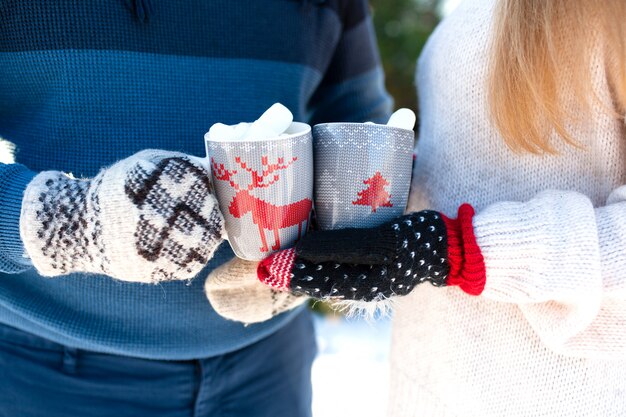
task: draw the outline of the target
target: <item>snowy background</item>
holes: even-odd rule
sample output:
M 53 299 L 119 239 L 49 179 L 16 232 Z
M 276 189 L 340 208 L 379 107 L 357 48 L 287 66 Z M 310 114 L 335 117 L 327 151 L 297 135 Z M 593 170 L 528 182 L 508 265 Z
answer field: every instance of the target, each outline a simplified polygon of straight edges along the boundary
M 319 354 L 313 365 L 313 417 L 380 417 L 385 415 L 388 389 L 388 357 L 391 328 L 389 318 L 368 322 L 362 320 L 315 316 L 315 324 L 317 335 Z

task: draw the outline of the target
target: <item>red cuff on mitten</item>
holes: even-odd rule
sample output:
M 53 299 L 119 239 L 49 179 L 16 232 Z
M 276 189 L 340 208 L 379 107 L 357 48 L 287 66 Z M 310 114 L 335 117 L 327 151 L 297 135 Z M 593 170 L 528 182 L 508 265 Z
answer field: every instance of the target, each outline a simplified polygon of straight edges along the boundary
M 471 295 L 480 295 L 485 287 L 486 279 L 486 270 L 483 257 L 480 248 L 477 243 L 472 222 L 474 214 L 474 210 L 472 206 L 468 204 L 464 204 L 459 207 L 457 219 L 451 219 L 442 215 L 445 224 L 447 229 L 448 251 L 448 261 L 450 265 L 450 272 L 446 284 L 449 286 L 458 286 L 465 292 Z
M 259 263 L 257 270 L 258 277 L 261 282 L 273 288 L 282 291 L 289 291 L 293 265 L 296 256 L 294 247 L 286 250 L 280 251 L 273 254 Z

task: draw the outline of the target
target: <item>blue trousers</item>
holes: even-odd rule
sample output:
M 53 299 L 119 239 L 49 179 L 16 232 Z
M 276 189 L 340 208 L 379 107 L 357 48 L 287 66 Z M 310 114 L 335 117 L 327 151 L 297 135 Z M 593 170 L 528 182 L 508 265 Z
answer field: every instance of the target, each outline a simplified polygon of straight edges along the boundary
M 188 361 L 158 361 L 111 355 L 69 348 L 7 326 L 0 325 L 0 417 L 88 417 L 92 416 L 131 417 L 149 416 L 168 417 L 264 417 L 311 417 L 311 367 L 316 351 L 314 332 L 309 311 L 304 312 L 276 333 L 244 349 L 221 356 Z

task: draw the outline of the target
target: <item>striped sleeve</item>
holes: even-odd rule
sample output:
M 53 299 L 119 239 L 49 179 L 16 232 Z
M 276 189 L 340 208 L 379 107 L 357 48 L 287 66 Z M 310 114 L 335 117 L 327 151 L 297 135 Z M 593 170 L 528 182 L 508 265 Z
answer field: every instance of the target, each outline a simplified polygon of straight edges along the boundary
M 373 25 L 367 0 L 346 0 L 333 4 L 342 23 L 342 32 L 331 61 L 318 88 L 309 103 L 310 124 L 338 121 L 362 122 L 367 121 L 386 123 L 392 109 L 393 102 L 384 85 L 384 75 L 381 64 Z
M 4 164 L 0 163 L 0 272 L 9 273 L 18 273 L 28 269 L 32 266 L 29 260 L 24 257 L 24 247 L 20 237 L 19 226 L 22 198 L 23 192 L 28 184 L 36 174 L 20 164 Z

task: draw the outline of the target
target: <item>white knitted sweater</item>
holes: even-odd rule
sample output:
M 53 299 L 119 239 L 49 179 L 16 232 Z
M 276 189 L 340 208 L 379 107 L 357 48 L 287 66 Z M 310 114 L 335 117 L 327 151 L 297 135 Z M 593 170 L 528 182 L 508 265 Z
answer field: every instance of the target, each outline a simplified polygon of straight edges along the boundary
M 485 260 L 487 279 L 485 291 L 478 297 L 469 296 L 456 287 L 440 288 L 423 285 L 397 303 L 394 320 L 391 366 L 390 415 L 396 417 L 469 416 L 473 417 L 626 416 L 626 186 L 626 125 L 597 111 L 581 115 L 580 122 L 571 126 L 571 131 L 585 148 L 581 150 L 564 144 L 555 138 L 560 154 L 553 157 L 511 153 L 488 120 L 485 87 L 494 0 L 467 0 L 434 32 L 418 63 L 417 79 L 421 118 L 417 156 L 409 210 L 435 209 L 455 218 L 458 206 L 466 201 L 475 207 L 474 229 Z M 601 49 L 594 60 L 595 87 L 609 99 Z M 577 104 L 572 100 L 567 111 L 577 111 Z

